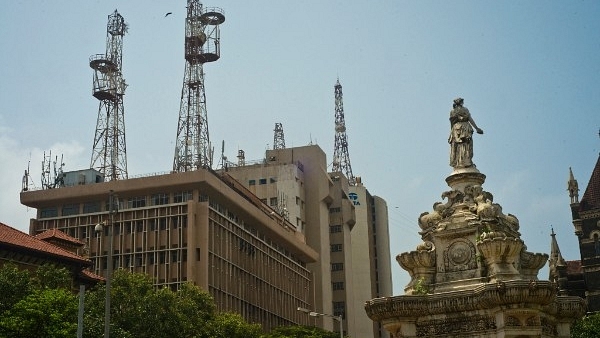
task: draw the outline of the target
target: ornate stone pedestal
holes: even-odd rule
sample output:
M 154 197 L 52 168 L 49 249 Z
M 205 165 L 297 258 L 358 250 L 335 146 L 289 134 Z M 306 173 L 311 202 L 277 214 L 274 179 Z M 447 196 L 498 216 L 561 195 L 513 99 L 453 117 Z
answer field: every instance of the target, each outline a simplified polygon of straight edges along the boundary
M 558 296 L 556 284 L 546 281 L 539 281 L 537 275 L 548 259 L 548 255 L 528 252 L 524 243 L 520 238 L 518 218 L 510 214 L 504 214 L 501 206 L 493 201 L 493 195 L 482 188 L 486 176 L 473 167 L 454 170 L 446 180 L 451 190 L 444 192 L 441 197 L 447 201 L 433 204 L 433 211 L 422 213 L 419 218 L 420 232 L 423 242 L 414 251 L 402 253 L 397 256 L 397 262 L 411 275 L 411 281 L 405 286 L 405 295 L 369 300 L 365 305 L 368 316 L 375 321 L 381 322 L 394 338 L 409 337 L 569 337 L 571 323 L 585 313 L 585 303 L 580 297 Z

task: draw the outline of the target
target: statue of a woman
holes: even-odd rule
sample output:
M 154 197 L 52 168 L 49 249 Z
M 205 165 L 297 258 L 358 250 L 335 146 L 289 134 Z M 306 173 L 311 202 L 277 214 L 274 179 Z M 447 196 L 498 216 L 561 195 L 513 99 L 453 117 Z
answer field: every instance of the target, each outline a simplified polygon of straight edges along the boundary
M 483 134 L 483 130 L 477 127 L 467 108 L 463 106 L 464 98 L 456 98 L 453 104 L 453 108 L 450 113 L 450 118 L 451 129 L 448 141 L 450 145 L 450 166 L 456 169 L 462 168 L 475 167 L 472 161 L 473 153 L 473 144 L 472 137 L 474 129 L 479 134 Z

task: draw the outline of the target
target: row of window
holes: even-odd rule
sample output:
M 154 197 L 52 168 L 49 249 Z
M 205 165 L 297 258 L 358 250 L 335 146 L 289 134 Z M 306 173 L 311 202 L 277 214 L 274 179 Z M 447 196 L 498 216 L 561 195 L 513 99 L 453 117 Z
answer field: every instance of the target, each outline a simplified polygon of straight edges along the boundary
M 259 185 L 263 185 L 267 184 L 267 178 L 261 178 L 257 181 Z M 256 185 L 256 180 L 254 179 L 252 179 L 248 181 L 248 183 L 251 187 L 252 186 Z M 275 183 L 277 182 L 277 178 L 276 177 L 272 177 L 269 179 L 269 183 Z
M 122 255 L 122 257 L 117 256 L 113 258 L 113 269 L 121 267 L 127 268 L 128 267 L 140 267 L 145 264 L 149 265 L 170 263 L 185 262 L 187 261 L 187 250 L 183 249 L 182 251 L 177 250 L 173 250 L 168 253 L 165 251 Z M 103 270 L 107 269 L 107 257 L 97 257 L 100 261 L 99 265 Z
M 127 209 L 140 208 L 152 205 L 162 205 L 169 204 L 171 199 L 170 194 L 162 193 L 146 196 L 140 196 L 128 198 L 127 200 L 119 199 L 117 209 Z M 95 213 L 103 211 L 101 207 L 103 202 L 99 201 L 90 202 L 84 203 L 81 211 L 80 211 L 80 204 L 66 204 L 62 206 L 61 213 L 62 216 L 77 215 L 82 212 L 84 214 Z M 173 203 L 182 203 L 192 199 L 192 191 L 185 191 L 181 192 L 173 193 Z M 40 218 L 45 218 L 58 217 L 58 212 L 59 208 L 54 207 L 40 209 Z M 110 210 L 110 206 L 108 202 L 104 202 L 105 206 L 104 210 Z

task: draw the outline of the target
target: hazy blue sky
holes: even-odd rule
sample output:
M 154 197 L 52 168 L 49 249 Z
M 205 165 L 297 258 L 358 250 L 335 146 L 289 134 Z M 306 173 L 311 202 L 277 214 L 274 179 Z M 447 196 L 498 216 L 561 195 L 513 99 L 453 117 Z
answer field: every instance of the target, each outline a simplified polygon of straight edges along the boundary
M 454 97 L 461 96 L 485 135 L 475 135 L 475 164 L 488 177 L 484 187 L 505 210 L 520 219 L 522 237 L 531 252 L 549 252 L 550 228 L 553 224 L 566 259 L 578 259 L 577 241 L 573 233 L 566 184 L 571 165 L 583 192 L 599 154 L 600 100 L 600 1 L 216 1 L 204 5 L 222 7 L 227 17 L 221 28 L 221 60 L 204 66 L 210 136 L 218 154 L 221 140 L 225 140 L 225 154 L 232 160 L 242 148 L 248 160 L 263 158 L 265 149 L 272 147 L 274 123 L 282 122 L 288 147 L 318 143 L 332 160 L 334 137 L 334 85 L 338 76 L 342 85 L 350 156 L 354 174 L 361 176 L 369 191 L 388 200 L 392 255 L 413 250 L 419 242 L 417 217 L 432 206 L 448 188 L 444 180 L 451 170 L 448 164 L 448 115 Z M 18 204 L 22 175 L 30 160 L 34 184 L 38 186 L 43 150 L 65 155 L 66 171 L 89 167 L 99 102 L 91 96 L 92 72 L 87 61 L 92 54 L 104 53 L 107 16 L 117 8 L 131 27 L 124 39 L 123 73 L 128 85 L 124 101 L 129 175 L 171 170 L 184 66 L 183 50 L 185 1 L 22 1 L 4 2 L 0 18 L 0 221 L 25 231 L 34 212 Z M 409 277 L 393 259 L 394 294 L 402 294 Z

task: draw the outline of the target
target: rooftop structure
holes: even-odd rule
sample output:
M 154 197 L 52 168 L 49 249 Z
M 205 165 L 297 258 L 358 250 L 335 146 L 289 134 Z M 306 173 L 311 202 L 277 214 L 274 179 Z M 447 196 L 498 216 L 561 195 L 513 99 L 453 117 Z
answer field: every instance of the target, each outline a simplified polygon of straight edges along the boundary
M 99 108 L 90 167 L 97 170 L 107 180 L 127 179 L 127 165 L 123 97 L 127 86 L 122 76 L 123 37 L 127 31 L 127 26 L 122 15 L 116 11 L 108 16 L 106 47 L 106 54 L 97 54 L 90 57 L 90 67 L 94 69 L 93 86 L 93 96 L 99 100 Z
M 183 172 L 212 167 L 212 152 L 210 144 L 203 68 L 205 63 L 214 62 L 220 58 L 220 30 L 219 25 L 225 21 L 225 17 L 221 8 L 206 8 L 197 0 L 187 0 L 187 13 L 185 29 L 185 68 L 178 123 L 173 170 L 177 172 Z

